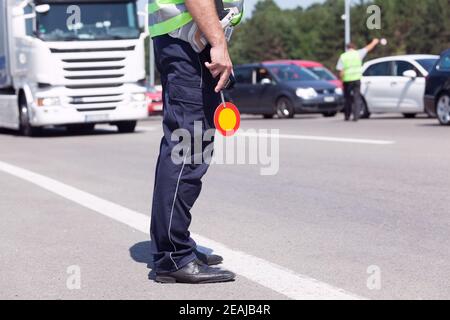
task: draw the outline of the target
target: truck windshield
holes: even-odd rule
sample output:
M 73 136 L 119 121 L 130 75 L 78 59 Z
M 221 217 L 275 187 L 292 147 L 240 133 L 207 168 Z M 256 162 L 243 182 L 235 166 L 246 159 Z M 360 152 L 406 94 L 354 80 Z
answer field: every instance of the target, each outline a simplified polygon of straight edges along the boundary
M 49 2 L 50 10 L 45 13 L 37 13 L 37 36 L 44 41 L 77 41 L 125 39 L 135 39 L 139 37 L 140 31 L 138 25 L 136 1 L 124 1 L 118 2 L 97 2 L 93 1 L 89 3 L 73 1 L 69 4 Z

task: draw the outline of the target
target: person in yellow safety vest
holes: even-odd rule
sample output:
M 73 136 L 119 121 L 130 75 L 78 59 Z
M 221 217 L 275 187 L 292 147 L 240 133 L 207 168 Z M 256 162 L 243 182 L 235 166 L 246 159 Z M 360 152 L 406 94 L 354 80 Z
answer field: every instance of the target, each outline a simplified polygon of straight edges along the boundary
M 214 111 L 221 103 L 220 91 L 225 88 L 232 73 L 232 63 L 228 51 L 226 26 L 238 24 L 242 16 L 243 0 L 149 0 L 149 28 L 154 45 L 156 65 L 160 73 L 163 90 L 163 134 L 155 177 L 151 224 L 151 253 L 153 257 L 153 280 L 162 283 L 187 283 L 194 284 L 233 281 L 236 275 L 229 271 L 212 267 L 222 262 L 222 256 L 200 252 L 188 229 L 191 223 L 191 211 L 202 189 L 202 178 L 208 170 L 209 162 L 205 155 L 212 153 L 213 137 L 209 137 L 210 129 L 214 130 Z M 197 42 L 198 37 L 192 37 L 192 33 L 199 33 L 204 42 L 200 46 Z M 213 217 L 214 211 L 209 216 Z
M 370 52 L 380 43 L 379 39 L 375 39 L 363 49 L 357 50 L 355 45 L 351 43 L 347 45 L 347 51 L 341 55 L 336 68 L 340 73 L 340 77 L 344 84 L 345 108 L 344 106 L 345 120 L 349 122 L 352 112 L 353 114 L 353 120 L 358 121 L 360 117 L 362 109 L 361 84 L 363 60 L 369 52 Z

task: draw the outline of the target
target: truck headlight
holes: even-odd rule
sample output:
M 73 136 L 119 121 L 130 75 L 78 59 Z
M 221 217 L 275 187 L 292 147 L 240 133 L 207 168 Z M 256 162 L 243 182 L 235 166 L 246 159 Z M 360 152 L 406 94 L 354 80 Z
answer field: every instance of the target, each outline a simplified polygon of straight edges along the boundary
M 45 98 L 38 98 L 37 101 L 37 105 L 40 107 L 47 107 L 60 105 L 60 99 L 56 97 L 47 97 Z
M 296 95 L 301 98 L 306 100 L 316 98 L 318 95 L 317 91 L 315 89 L 311 88 L 298 88 L 296 91 Z
M 335 94 L 340 95 L 342 96 L 344 93 L 342 89 L 343 88 L 336 88 L 335 90 Z
M 144 102 L 146 100 L 146 96 L 145 93 L 134 93 L 136 94 L 132 94 L 132 100 L 138 102 Z

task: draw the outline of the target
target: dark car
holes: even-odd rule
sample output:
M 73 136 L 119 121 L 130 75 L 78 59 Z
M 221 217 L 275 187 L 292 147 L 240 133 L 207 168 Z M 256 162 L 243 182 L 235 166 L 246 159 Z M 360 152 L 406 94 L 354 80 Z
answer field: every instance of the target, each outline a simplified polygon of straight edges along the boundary
M 436 116 L 442 125 L 450 125 L 450 49 L 441 54 L 440 58 L 431 71 L 427 78 L 425 94 L 424 100 L 427 113 L 431 115 Z
M 238 66 L 234 69 L 236 81 L 234 88 L 226 92 L 228 98 L 237 106 L 241 113 L 246 114 L 262 114 L 266 118 L 272 118 L 275 114 L 282 118 L 293 118 L 296 113 L 318 113 L 327 116 L 335 116 L 343 107 L 343 90 L 328 82 L 320 80 L 316 75 L 304 68 L 291 64 L 251 64 Z

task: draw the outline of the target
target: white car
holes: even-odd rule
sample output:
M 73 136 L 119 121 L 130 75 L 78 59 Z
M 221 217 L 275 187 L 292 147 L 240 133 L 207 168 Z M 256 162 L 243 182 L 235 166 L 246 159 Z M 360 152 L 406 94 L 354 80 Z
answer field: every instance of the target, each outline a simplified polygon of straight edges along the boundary
M 396 56 L 380 58 L 366 62 L 363 67 L 363 77 L 361 83 L 361 92 L 364 98 L 363 117 L 369 117 L 371 113 L 400 113 L 409 118 L 413 118 L 419 113 L 425 112 L 424 103 L 424 95 L 426 82 L 425 79 L 432 68 L 439 58 L 439 56 L 431 55 L 404 55 L 402 56 Z

